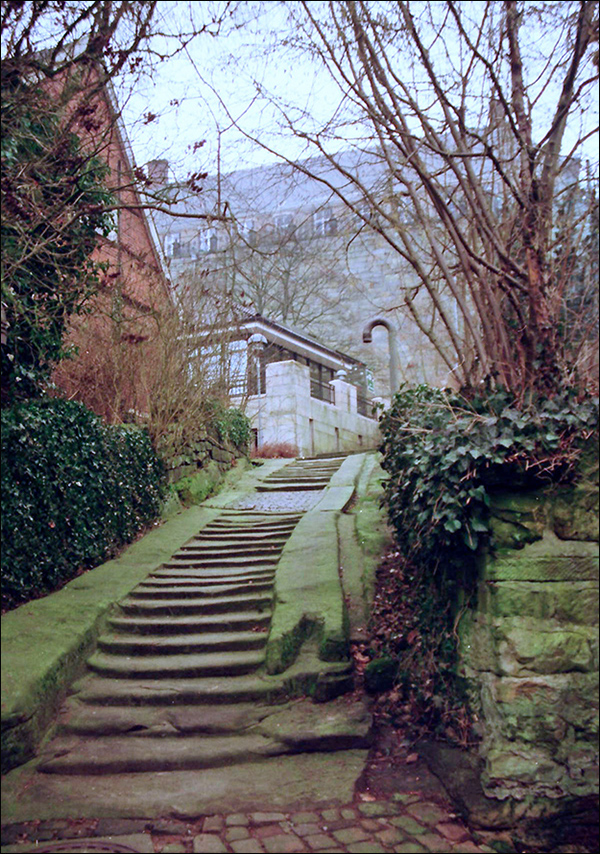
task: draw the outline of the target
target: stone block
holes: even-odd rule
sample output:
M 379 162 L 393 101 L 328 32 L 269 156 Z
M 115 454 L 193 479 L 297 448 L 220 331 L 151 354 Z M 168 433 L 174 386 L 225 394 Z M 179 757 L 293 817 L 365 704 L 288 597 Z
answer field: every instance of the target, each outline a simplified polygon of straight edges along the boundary
M 593 646 L 597 641 L 597 633 L 592 628 L 571 626 L 567 628 L 554 621 L 537 621 L 524 618 L 509 618 L 496 621 L 495 633 L 498 650 L 501 673 L 512 676 L 525 675 L 529 673 L 546 674 L 573 672 L 590 672 L 596 667 L 596 661 Z
M 495 747 L 487 753 L 485 764 L 485 775 L 489 781 L 515 781 L 521 783 L 541 785 L 545 787 L 557 785 L 565 775 L 565 769 L 549 758 L 545 751 L 533 748 L 520 747 L 508 744 Z
M 519 552 L 508 549 L 499 551 L 485 558 L 481 570 L 482 579 L 488 581 L 598 581 L 599 571 L 598 546 L 591 542 L 567 541 L 560 540 L 553 532 L 545 531 L 543 539 L 526 546 Z
M 575 582 L 570 581 L 544 582 L 526 582 L 514 581 L 493 583 L 486 585 L 488 589 L 482 603 L 482 610 L 496 617 L 531 617 L 538 620 L 555 619 L 562 623 L 575 623 L 593 626 L 598 625 L 598 583 L 589 581 Z
M 554 532 L 559 538 L 567 540 L 599 541 L 599 519 L 598 492 L 587 494 L 584 490 L 575 488 L 569 494 L 556 499 L 552 507 L 553 515 L 552 524 Z

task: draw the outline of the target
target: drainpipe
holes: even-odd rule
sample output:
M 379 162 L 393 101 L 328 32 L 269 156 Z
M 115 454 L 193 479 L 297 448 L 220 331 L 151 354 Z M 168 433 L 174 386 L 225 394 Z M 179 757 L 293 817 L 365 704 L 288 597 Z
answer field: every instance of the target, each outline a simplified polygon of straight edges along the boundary
M 398 359 L 396 347 L 396 337 L 397 333 L 395 327 L 386 318 L 377 317 L 367 323 L 363 330 L 362 339 L 364 343 L 372 343 L 372 330 L 377 326 L 382 326 L 387 329 L 388 333 L 389 359 L 390 385 L 390 391 L 392 398 L 397 391 L 399 386 L 399 378 Z

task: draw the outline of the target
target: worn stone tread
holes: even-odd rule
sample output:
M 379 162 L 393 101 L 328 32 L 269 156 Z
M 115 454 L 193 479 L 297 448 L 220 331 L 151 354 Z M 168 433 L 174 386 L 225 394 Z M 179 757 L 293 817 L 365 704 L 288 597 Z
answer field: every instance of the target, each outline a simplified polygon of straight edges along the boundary
M 215 675 L 222 676 L 231 676 L 249 672 L 259 667 L 264 662 L 264 650 L 251 650 L 209 652 L 203 653 L 182 653 L 167 655 L 156 654 L 137 656 L 113 655 L 102 652 L 94 654 L 88 661 L 89 668 L 93 672 L 118 678 L 129 678 L 139 676 L 146 678 L 160 678 Z
M 198 736 L 189 735 L 185 737 L 169 736 L 154 740 L 132 738 L 125 735 L 90 738 L 61 736 L 56 738 L 52 745 L 52 757 L 43 760 L 37 768 L 42 773 L 91 775 L 102 774 L 177 771 L 217 767 L 248 762 L 264 757 L 289 752 L 286 745 L 276 743 L 261 735 Z
M 190 705 L 194 704 L 244 702 L 259 700 L 276 699 L 284 696 L 284 691 L 280 683 L 257 675 L 247 675 L 224 677 L 164 678 L 160 682 L 143 678 L 116 680 L 98 675 L 86 677 L 74 686 L 79 700 L 83 702 L 111 705 Z
M 245 632 L 225 632 L 213 633 L 203 632 L 194 634 L 141 636 L 137 634 L 128 634 L 124 632 L 103 635 L 99 641 L 99 650 L 106 652 L 119 652 L 125 655 L 156 653 L 169 654 L 174 653 L 256 649 L 265 646 L 267 632 Z

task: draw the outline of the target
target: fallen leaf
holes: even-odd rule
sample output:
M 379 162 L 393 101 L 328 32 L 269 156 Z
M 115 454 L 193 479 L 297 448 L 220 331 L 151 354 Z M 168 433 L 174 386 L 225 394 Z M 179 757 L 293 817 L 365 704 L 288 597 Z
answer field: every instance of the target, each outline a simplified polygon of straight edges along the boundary
M 414 753 L 412 753 L 407 756 L 405 760 L 406 764 L 413 764 L 417 762 L 419 758 L 418 754 Z

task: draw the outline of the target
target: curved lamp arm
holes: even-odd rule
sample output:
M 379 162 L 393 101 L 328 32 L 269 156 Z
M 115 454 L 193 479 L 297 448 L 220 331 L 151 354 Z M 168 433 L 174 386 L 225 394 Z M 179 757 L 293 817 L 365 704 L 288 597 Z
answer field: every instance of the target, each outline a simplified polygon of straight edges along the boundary
M 392 398 L 398 389 L 399 385 L 399 370 L 396 346 L 396 330 L 392 323 L 385 318 L 377 317 L 367 323 L 363 329 L 362 338 L 364 343 L 372 343 L 372 330 L 377 326 L 382 326 L 387 329 L 388 333 L 389 359 L 390 385 L 390 391 Z

